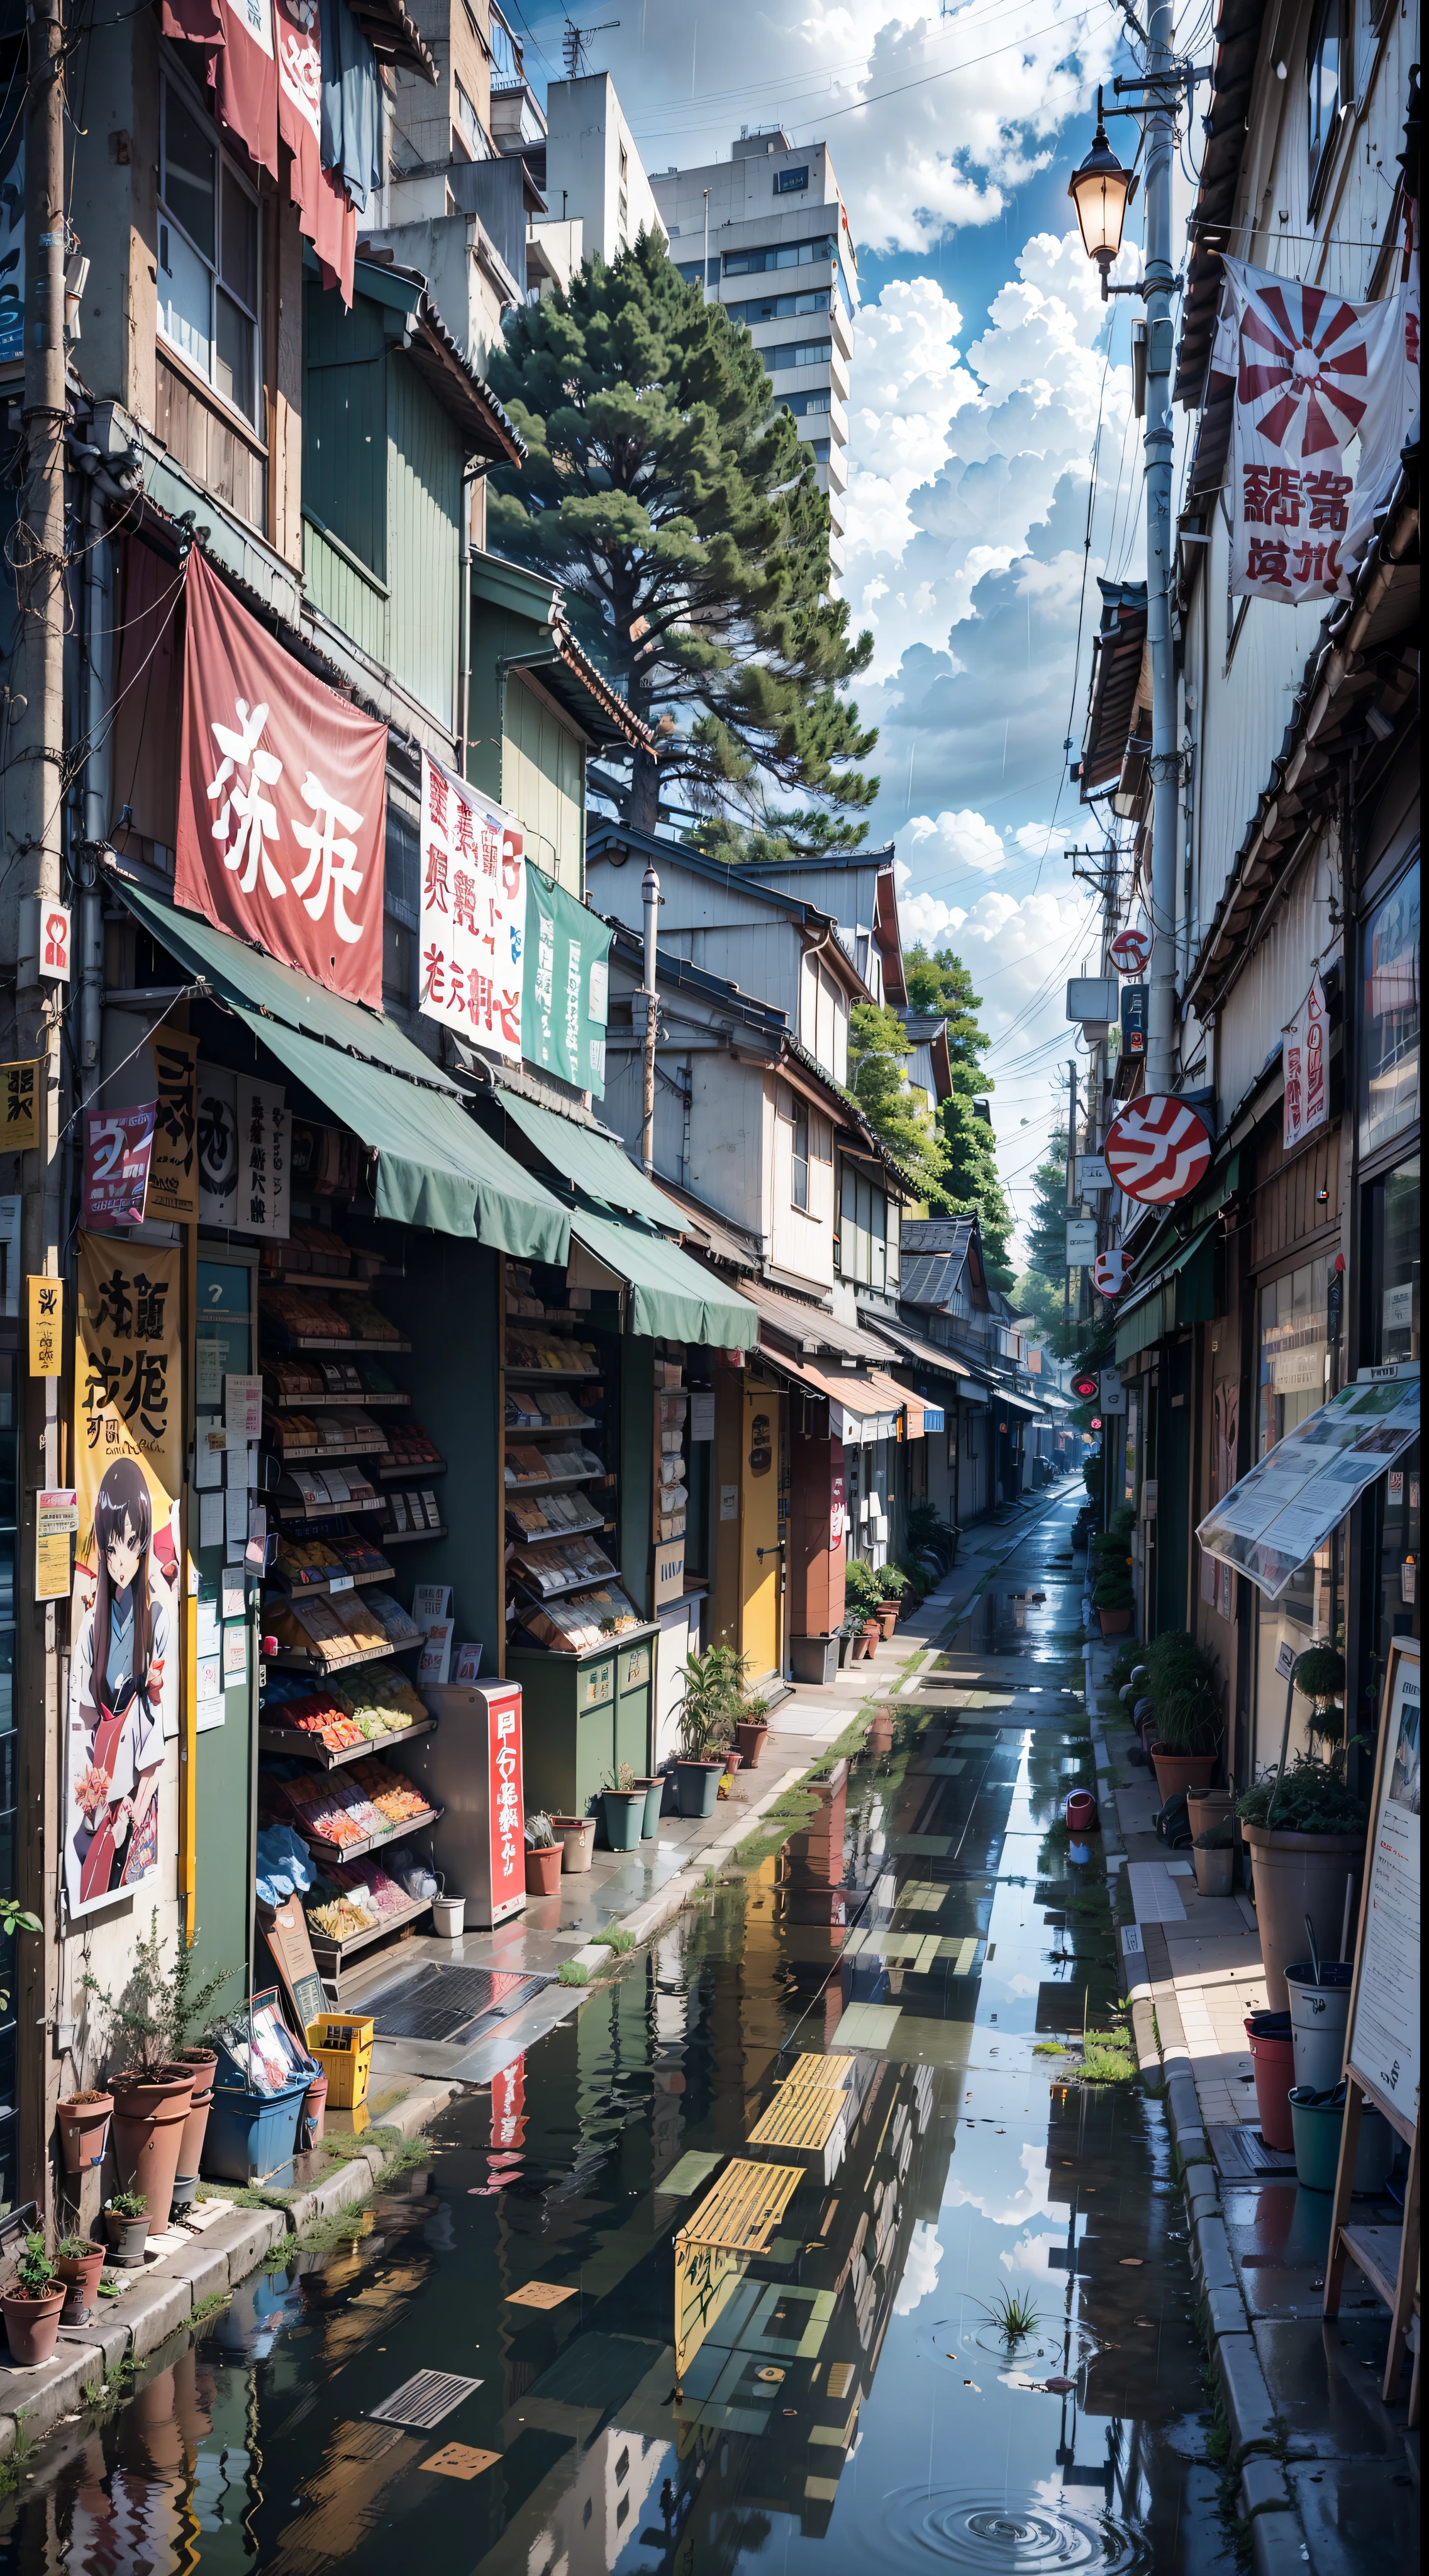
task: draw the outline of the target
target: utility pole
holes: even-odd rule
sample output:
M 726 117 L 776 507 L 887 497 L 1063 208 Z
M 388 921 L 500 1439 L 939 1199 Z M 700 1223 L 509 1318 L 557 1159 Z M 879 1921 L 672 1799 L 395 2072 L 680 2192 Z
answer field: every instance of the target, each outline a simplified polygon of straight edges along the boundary
M 643 1075 L 641 1149 L 642 1166 L 648 1178 L 654 1175 L 653 1158 L 657 1040 L 658 1030 L 657 963 L 658 910 L 660 903 L 660 881 L 653 863 L 647 865 L 642 882 L 643 918 L 644 922 L 642 1071 Z
M 1068 1221 L 1079 1212 L 1079 1203 L 1075 1199 L 1076 1120 L 1077 1106 L 1077 1073 L 1076 1060 L 1068 1060 L 1069 1100 L 1065 1194 L 1065 1211 Z M 1064 1261 L 1064 1339 L 1068 1338 L 1071 1315 L 1071 1266 Z
M 1146 1083 L 1148 1093 L 1169 1093 L 1173 1087 L 1176 989 L 1175 916 L 1179 770 L 1171 600 L 1173 570 L 1171 373 L 1174 341 L 1171 299 L 1176 280 L 1170 256 L 1172 168 L 1176 103 L 1185 76 L 1174 57 L 1174 0 L 1157 0 L 1149 11 L 1145 135 L 1145 307 L 1147 318 L 1147 358 L 1145 451 L 1148 642 L 1152 674 L 1152 782 L 1151 957 Z
M 67 240 L 64 179 L 62 0 L 32 0 L 26 106 L 25 351 L 19 508 L 9 550 L 15 572 L 18 616 L 4 747 L 9 779 L 5 864 L 15 908 L 4 928 L 19 933 L 8 953 L 18 958 L 13 1056 L 36 1063 L 38 1141 L 21 1162 L 21 1262 L 25 1275 L 60 1276 L 62 1132 L 61 982 L 46 979 L 42 913 L 62 903 L 63 727 L 66 369 L 64 329 Z M 36 1491 L 62 1482 L 59 1378 L 28 1376 L 28 1351 L 22 1339 L 17 1583 L 18 1891 L 22 1905 L 41 1920 L 42 1932 L 18 1940 L 15 1984 L 18 2031 L 19 2191 L 51 2218 L 48 2154 L 60 2065 L 49 2044 L 57 1944 L 61 1647 L 68 1641 L 67 1604 L 35 1600 Z

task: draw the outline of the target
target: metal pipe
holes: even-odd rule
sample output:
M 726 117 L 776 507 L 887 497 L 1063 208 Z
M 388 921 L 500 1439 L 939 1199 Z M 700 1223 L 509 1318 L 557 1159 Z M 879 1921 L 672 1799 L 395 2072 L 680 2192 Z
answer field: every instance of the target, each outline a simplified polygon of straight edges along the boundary
M 84 506 L 86 545 L 84 579 L 84 725 L 87 750 L 83 794 L 83 858 L 78 882 L 76 960 L 76 1051 L 81 1102 L 87 1105 L 96 1100 L 101 1077 L 101 1031 L 103 1000 L 103 929 L 98 852 L 107 843 L 110 796 L 109 693 L 110 672 L 112 553 L 96 471 L 98 455 L 81 459 L 87 478 Z
M 644 933 L 643 986 L 644 999 L 642 1127 L 641 1152 L 642 1165 L 646 1175 L 653 1178 L 653 1158 L 658 1007 L 656 985 L 657 932 L 661 882 L 652 863 L 647 865 L 642 882 Z
M 1151 957 L 1146 1083 L 1148 1093 L 1168 1093 L 1173 1087 L 1176 1007 L 1176 846 L 1179 800 L 1179 763 L 1174 652 L 1171 623 L 1173 434 L 1170 399 L 1174 330 L 1170 300 L 1175 281 L 1170 253 L 1175 94 L 1168 86 L 1152 89 L 1145 124 L 1145 300 L 1147 319 L 1147 362 L 1145 451 L 1148 639 L 1152 676 L 1152 778 Z M 1174 10 L 1171 0 L 1162 0 L 1149 11 L 1148 75 L 1165 74 L 1173 68 Z

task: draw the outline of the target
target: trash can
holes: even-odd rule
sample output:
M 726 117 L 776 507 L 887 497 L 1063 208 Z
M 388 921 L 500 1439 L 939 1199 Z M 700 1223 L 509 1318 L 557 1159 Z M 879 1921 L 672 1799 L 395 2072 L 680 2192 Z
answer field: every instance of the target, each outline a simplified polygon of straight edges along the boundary
M 1294 2133 L 1297 2179 L 1302 2187 L 1327 2194 L 1333 2192 L 1336 2181 L 1348 2087 L 1344 2081 L 1321 2093 L 1309 2085 L 1297 2085 L 1288 2096 Z M 1362 2109 L 1352 2186 L 1354 2194 L 1371 2195 L 1382 2191 L 1394 2162 L 1395 2134 L 1381 2113 L 1366 2100 Z
M 1292 2025 L 1296 2087 L 1326 2094 L 1339 2083 L 1343 2070 L 1353 1971 L 1350 1962 L 1321 1962 L 1318 1980 L 1311 1962 L 1287 1967 L 1285 1972 Z
M 1244 2024 L 1253 2058 L 1261 2135 L 1266 2146 L 1281 2152 L 1293 2152 L 1295 2140 L 1288 2097 L 1295 2080 L 1292 2026 L 1290 2013 L 1265 2010 L 1246 2016 Z
M 290 2166 L 296 2152 L 298 2126 L 311 2076 L 310 2068 L 270 2095 L 240 2082 L 225 2066 L 215 2080 L 212 2106 L 203 2149 L 203 2171 L 207 2177 L 249 2185 L 263 2183 Z
M 328 2109 L 355 2110 L 365 2104 L 376 2022 L 370 2017 L 331 2012 L 318 2017 L 305 2027 L 309 2051 L 328 2078 Z

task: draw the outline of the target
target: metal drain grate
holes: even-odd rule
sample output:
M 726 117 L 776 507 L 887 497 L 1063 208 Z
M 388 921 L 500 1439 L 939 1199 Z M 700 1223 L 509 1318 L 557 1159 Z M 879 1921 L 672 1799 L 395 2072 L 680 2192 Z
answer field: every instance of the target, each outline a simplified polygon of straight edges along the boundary
M 424 2368 L 368 2412 L 372 2419 L 419 2429 L 433 2428 L 484 2383 L 479 2379 Z
M 505 2018 L 552 1980 L 548 1976 L 521 1972 L 431 1965 L 373 2002 L 377 2038 L 404 2038 L 451 2042 L 488 2014 Z

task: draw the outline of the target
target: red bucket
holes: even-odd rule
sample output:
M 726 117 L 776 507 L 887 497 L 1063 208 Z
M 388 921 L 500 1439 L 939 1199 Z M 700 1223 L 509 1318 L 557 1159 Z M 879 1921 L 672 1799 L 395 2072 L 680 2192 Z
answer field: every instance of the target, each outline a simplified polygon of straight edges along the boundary
M 1290 2015 L 1266 2011 L 1247 2016 L 1244 2023 L 1254 2064 L 1257 2099 L 1262 2139 L 1267 2147 L 1286 2152 L 1294 2152 L 1293 2120 L 1288 2096 L 1295 2082 L 1293 2040 Z
M 1066 1802 L 1066 1822 L 1069 1832 L 1075 1837 L 1096 1830 L 1098 1818 L 1095 1797 L 1085 1789 L 1071 1791 Z

